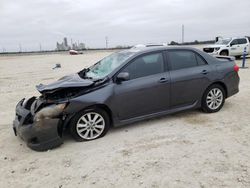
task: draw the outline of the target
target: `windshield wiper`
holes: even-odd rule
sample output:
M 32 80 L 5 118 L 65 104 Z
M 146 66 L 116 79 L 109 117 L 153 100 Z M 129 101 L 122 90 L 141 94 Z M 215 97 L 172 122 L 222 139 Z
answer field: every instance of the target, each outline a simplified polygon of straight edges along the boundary
M 84 68 L 84 69 L 78 72 L 78 74 L 81 78 L 86 79 L 92 79 L 92 77 L 88 77 L 87 78 L 86 73 L 90 71 L 90 69 L 88 68 Z
M 110 78 L 106 76 L 106 77 L 94 80 L 95 85 L 97 86 L 102 84 L 108 81 L 109 79 Z

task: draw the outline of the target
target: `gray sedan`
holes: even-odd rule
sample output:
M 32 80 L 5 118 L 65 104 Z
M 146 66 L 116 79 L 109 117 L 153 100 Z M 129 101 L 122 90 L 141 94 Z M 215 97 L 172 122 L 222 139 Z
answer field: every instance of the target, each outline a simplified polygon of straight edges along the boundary
M 215 58 L 197 49 L 182 47 L 147 47 L 143 48 L 135 48 L 114 53 L 98 62 L 94 65 L 75 74 L 66 76 L 51 84 L 47 85 L 38 84 L 37 88 L 41 96 L 28 99 L 23 99 L 16 105 L 16 116 L 13 126 L 14 132 L 26 141 L 28 146 L 35 150 L 41 151 L 57 147 L 63 143 L 62 135 L 64 130 L 69 129 L 73 137 L 78 141 L 87 141 L 102 137 L 106 134 L 110 127 L 123 125 L 137 121 L 190 109 L 200 108 L 205 112 L 211 113 L 219 111 L 223 106 L 225 99 L 235 94 L 239 91 L 239 78 L 238 73 L 239 67 L 235 64 L 234 59 L 227 57 L 223 57 Z

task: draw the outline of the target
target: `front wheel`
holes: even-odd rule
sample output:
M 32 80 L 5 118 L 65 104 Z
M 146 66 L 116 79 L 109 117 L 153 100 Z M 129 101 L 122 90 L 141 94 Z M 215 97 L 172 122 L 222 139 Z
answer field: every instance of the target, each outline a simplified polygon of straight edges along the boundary
M 211 113 L 217 112 L 223 107 L 225 100 L 225 92 L 224 88 L 221 85 L 215 84 L 207 88 L 207 89 L 204 94 L 202 100 L 202 108 L 204 112 Z
M 223 56 L 228 56 L 229 55 L 227 51 L 224 50 L 220 52 L 220 55 Z
M 105 111 L 101 109 L 86 109 L 86 110 L 79 112 L 72 120 L 70 124 L 70 132 L 73 138 L 78 141 L 88 141 L 96 139 L 101 137 L 104 136 L 107 132 L 110 126 L 110 119 L 106 111 Z

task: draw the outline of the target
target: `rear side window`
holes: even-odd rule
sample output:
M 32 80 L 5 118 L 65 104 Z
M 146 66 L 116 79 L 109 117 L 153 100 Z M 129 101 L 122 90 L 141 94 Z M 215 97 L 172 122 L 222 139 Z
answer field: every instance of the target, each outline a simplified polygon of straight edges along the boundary
M 170 51 L 168 52 L 168 56 L 170 61 L 172 70 L 176 70 L 193 67 L 200 65 L 204 65 L 207 64 L 204 59 L 203 59 L 198 55 L 191 51 L 179 50 L 175 50 L 177 51 Z
M 197 64 L 200 65 L 206 65 L 207 64 L 205 60 L 203 58 L 196 54 Z
M 128 72 L 130 76 L 130 79 L 134 79 L 147 76 L 156 74 L 164 72 L 164 62 L 162 53 L 154 53 L 152 54 L 144 55 L 132 61 L 123 71 L 124 72 Z
M 240 38 L 239 40 L 238 38 L 238 43 L 241 44 L 246 44 L 247 42 L 248 41 L 244 38 Z

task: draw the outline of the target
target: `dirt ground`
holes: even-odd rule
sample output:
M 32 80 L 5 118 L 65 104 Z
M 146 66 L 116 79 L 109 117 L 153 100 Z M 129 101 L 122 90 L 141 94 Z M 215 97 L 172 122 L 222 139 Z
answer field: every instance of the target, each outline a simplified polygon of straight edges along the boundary
M 237 188 L 250 187 L 250 69 L 241 69 L 239 73 L 241 78 L 240 87 L 240 93 L 226 100 L 225 106 L 220 112 L 212 114 L 206 114 L 197 110 L 180 113 L 113 129 L 104 137 L 94 141 L 78 143 L 66 134 L 64 144 L 59 148 L 45 152 L 36 152 L 29 149 L 24 142 L 14 136 L 12 129 L 12 122 L 14 118 L 15 105 L 21 98 L 39 95 L 34 86 L 40 83 L 49 83 L 67 74 L 76 72 L 92 64 L 111 52 L 89 52 L 83 55 L 71 56 L 67 54 L 16 56 L 0 56 L 0 187 L 4 188 L 55 187 L 59 188 L 70 187 L 135 187 L 206 188 L 223 187 Z M 52 70 L 56 63 L 60 63 L 63 68 Z M 246 62 L 250 67 L 250 59 Z M 241 64 L 240 59 L 236 63 Z

